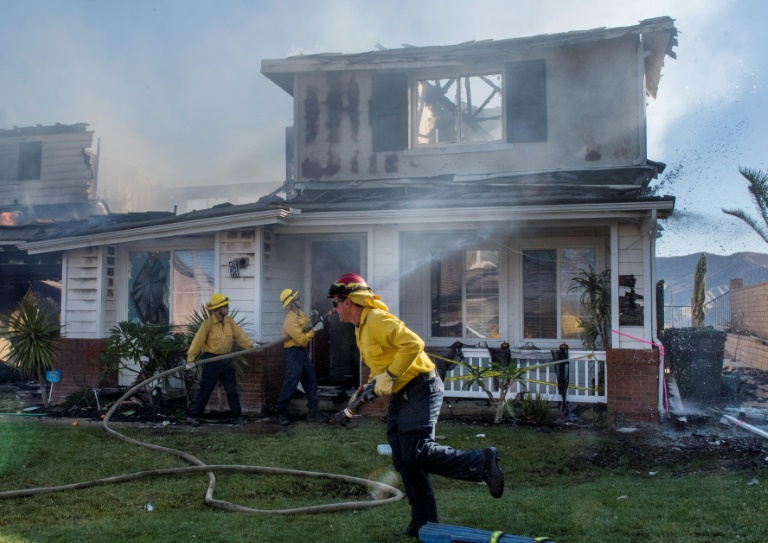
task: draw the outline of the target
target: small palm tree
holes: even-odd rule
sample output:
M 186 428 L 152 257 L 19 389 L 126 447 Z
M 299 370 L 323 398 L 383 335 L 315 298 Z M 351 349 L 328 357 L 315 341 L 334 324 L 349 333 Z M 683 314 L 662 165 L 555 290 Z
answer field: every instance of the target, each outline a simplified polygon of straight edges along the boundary
M 41 399 L 45 408 L 49 407 L 49 399 L 46 393 L 46 372 L 54 368 L 54 363 L 60 351 L 61 343 L 61 327 L 57 316 L 52 309 L 45 304 L 37 301 L 33 293 L 29 290 L 19 303 L 15 311 L 3 319 L 0 332 L 9 342 L 9 356 L 12 366 L 18 369 L 22 375 L 37 379 L 40 386 Z
M 768 244 L 768 174 L 760 170 L 755 170 L 743 167 L 739 167 L 739 172 L 749 183 L 748 189 L 764 224 L 762 224 L 744 211 L 739 209 L 721 209 L 725 213 L 737 217 L 749 225 Z
M 607 269 L 598 273 L 591 265 L 588 270 L 580 270 L 577 276 L 573 277 L 569 291 L 580 291 L 580 303 L 590 317 L 576 320 L 583 331 L 582 341 L 586 349 L 594 350 L 610 348 L 610 332 L 611 310 L 610 287 L 611 270 Z

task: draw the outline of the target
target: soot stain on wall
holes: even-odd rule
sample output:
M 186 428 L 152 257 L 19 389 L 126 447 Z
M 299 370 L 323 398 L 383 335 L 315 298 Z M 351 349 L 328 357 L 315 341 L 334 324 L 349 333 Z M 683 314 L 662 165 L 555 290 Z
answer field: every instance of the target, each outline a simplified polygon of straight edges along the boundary
M 398 171 L 398 156 L 395 154 L 390 154 L 385 157 L 385 173 L 394 173 Z
M 320 113 L 318 94 L 318 89 L 313 86 L 307 86 L 306 97 L 304 101 L 304 105 L 306 129 L 305 143 L 310 144 L 314 142 L 318 133 L 318 125 Z

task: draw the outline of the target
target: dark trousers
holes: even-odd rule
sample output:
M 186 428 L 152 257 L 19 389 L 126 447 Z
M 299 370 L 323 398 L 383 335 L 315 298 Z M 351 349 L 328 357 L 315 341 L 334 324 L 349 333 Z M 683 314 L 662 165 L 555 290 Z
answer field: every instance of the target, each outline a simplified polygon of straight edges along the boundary
M 458 450 L 435 443 L 435 428 L 443 399 L 444 384 L 438 375 L 431 379 L 417 377 L 391 398 L 387 418 L 387 438 L 391 447 L 394 467 L 400 473 L 411 508 L 412 522 L 419 524 L 438 521 L 437 508 L 429 474 L 435 474 L 454 479 L 478 482 L 482 481 L 485 458 L 483 449 Z
M 307 349 L 298 347 L 285 348 L 285 374 L 284 381 L 274 408 L 279 413 L 285 413 L 299 382 L 301 382 L 303 388 L 307 396 L 307 400 L 309 412 L 316 412 L 318 409 L 318 400 L 317 379 L 312 365 L 308 355 Z
M 226 393 L 230 409 L 230 417 L 238 419 L 241 415 L 241 409 L 237 387 L 237 381 L 235 371 L 231 359 L 207 363 L 202 365 L 202 375 L 197 396 L 192 406 L 188 412 L 188 416 L 196 418 L 200 417 L 203 413 L 210 397 L 218 382 L 221 381 Z M 200 360 L 217 356 L 210 353 L 205 353 L 200 358 Z

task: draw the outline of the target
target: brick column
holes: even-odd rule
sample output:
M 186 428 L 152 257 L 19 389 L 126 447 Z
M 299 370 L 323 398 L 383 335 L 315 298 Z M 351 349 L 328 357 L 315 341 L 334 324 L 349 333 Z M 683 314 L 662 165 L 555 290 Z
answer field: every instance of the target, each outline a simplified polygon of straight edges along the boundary
M 608 386 L 607 405 L 609 415 L 613 417 L 616 423 L 648 422 L 659 422 L 658 405 L 658 350 L 611 349 L 606 352 L 606 359 L 608 379 Z
M 240 377 L 239 388 L 242 411 L 259 414 L 264 413 L 273 409 L 283 382 L 284 374 L 284 350 L 282 345 L 278 345 L 264 351 L 252 354 L 247 356 L 248 364 Z

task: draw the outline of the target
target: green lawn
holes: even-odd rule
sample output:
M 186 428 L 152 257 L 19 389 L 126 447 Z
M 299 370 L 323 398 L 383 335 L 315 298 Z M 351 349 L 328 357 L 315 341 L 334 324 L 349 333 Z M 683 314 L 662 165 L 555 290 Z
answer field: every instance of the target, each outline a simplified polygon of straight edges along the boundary
M 491 499 L 485 486 L 432 477 L 442 522 L 529 537 L 548 536 L 559 543 L 630 542 L 644 543 L 735 542 L 765 543 L 768 539 L 768 521 L 764 520 L 768 495 L 767 461 L 723 463 L 719 455 L 701 454 L 683 462 L 650 455 L 641 463 L 629 453 L 637 446 L 616 440 L 616 433 L 573 429 L 553 432 L 498 425 L 477 425 L 442 421 L 438 427 L 439 441 L 461 449 L 494 445 L 499 449 L 508 487 L 500 500 Z M 398 535 L 410 521 L 407 501 L 359 511 L 313 515 L 246 514 L 214 510 L 202 501 L 209 481 L 205 474 L 190 474 L 0 501 L 0 543 L 91 542 L 259 542 L 263 541 L 384 543 L 409 541 Z M 231 431 L 192 431 L 186 426 L 146 430 L 116 428 L 133 438 L 186 451 L 211 464 L 247 464 L 341 474 L 390 482 L 392 475 L 391 458 L 377 454 L 376 446 L 385 441 L 383 425 L 369 420 L 346 427 L 300 424 L 270 434 L 255 431 L 273 425 L 255 422 Z M 0 417 L 0 491 L 66 484 L 132 472 L 188 465 L 178 458 L 125 443 L 108 435 L 100 426 L 74 426 Z M 366 498 L 358 487 L 324 480 L 267 475 L 220 473 L 215 497 L 253 508 L 277 509 Z M 759 446 L 742 454 L 760 454 Z

